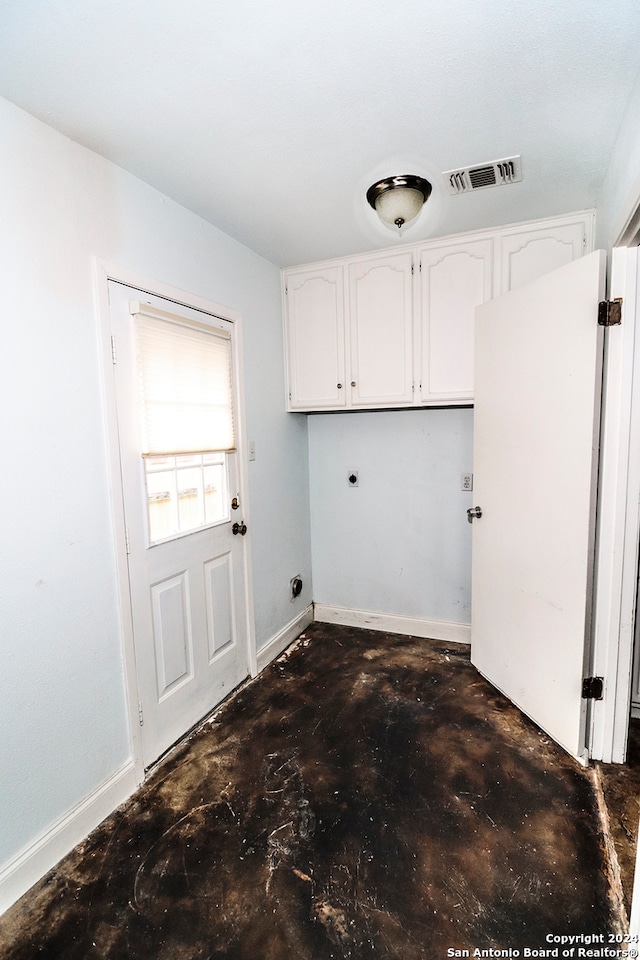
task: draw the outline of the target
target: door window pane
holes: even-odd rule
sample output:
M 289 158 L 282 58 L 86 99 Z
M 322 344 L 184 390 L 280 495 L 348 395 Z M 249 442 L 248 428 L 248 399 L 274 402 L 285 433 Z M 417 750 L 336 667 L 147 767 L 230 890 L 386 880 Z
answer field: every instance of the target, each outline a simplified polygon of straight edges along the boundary
M 216 523 L 226 518 L 228 514 L 227 505 L 229 501 L 226 479 L 226 471 L 224 462 L 204 465 L 204 483 L 205 523 Z
M 227 472 L 227 459 L 224 453 L 167 457 L 145 457 L 144 462 L 145 466 L 150 546 L 201 528 L 228 521 L 230 517 Z

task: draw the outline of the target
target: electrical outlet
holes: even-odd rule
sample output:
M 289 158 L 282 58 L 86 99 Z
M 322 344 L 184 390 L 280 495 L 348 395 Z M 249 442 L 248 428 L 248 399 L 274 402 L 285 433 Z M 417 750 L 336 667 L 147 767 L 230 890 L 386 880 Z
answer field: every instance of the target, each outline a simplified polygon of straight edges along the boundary
M 463 473 L 461 476 L 461 490 L 465 492 L 471 492 L 473 489 L 473 473 Z

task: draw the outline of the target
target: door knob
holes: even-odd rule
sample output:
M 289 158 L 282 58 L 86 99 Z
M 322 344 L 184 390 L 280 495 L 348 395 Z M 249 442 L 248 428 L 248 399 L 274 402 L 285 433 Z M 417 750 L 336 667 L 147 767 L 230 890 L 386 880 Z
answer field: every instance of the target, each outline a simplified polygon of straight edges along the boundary
M 482 517 L 482 509 L 478 506 L 471 508 L 467 509 L 467 514 L 468 522 L 472 523 L 474 518 L 479 519 Z
M 232 532 L 235 536 L 239 534 L 242 536 L 246 535 L 247 530 L 247 525 L 243 522 L 241 523 L 235 522 L 232 527 Z

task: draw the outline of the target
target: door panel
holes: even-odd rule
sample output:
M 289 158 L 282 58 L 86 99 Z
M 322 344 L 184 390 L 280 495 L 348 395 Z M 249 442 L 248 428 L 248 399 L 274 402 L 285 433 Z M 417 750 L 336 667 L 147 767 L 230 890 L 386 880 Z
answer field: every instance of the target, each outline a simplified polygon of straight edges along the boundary
M 154 642 L 155 662 L 158 690 L 158 700 L 162 700 L 182 681 L 190 679 L 191 675 L 192 651 L 192 638 L 188 613 L 189 601 L 187 575 L 184 573 L 157 584 L 152 584 L 150 588 Z
M 482 510 L 482 518 L 473 521 L 472 602 L 472 661 L 487 678 L 568 751 L 581 759 L 584 754 L 586 708 L 580 694 L 588 652 L 593 565 L 596 459 L 601 383 L 602 328 L 597 326 L 597 305 L 604 291 L 605 254 L 599 250 L 480 307 L 476 311 L 476 387 L 474 441 L 474 501 Z
M 244 554 L 246 538 L 232 535 L 230 499 L 238 493 L 236 453 L 227 453 L 224 467 L 177 470 L 177 480 L 168 473 L 155 473 L 153 486 L 147 491 L 140 439 L 133 319 L 128 309 L 131 300 L 139 300 L 202 325 L 208 319 L 212 326 L 233 331 L 233 323 L 148 295 L 118 283 L 109 282 L 111 324 L 116 341 L 115 371 L 122 481 L 129 548 L 129 580 L 144 764 L 149 766 L 240 683 L 250 673 Z M 191 516 L 194 498 L 199 494 L 213 502 L 202 507 L 201 518 L 222 516 L 220 521 L 151 544 L 146 501 L 174 503 Z M 222 494 L 227 499 L 220 513 L 218 501 Z M 168 487 L 164 502 L 157 489 Z
M 412 355 L 413 302 L 412 293 L 412 253 L 399 253 L 362 262 L 352 263 L 348 267 L 351 334 L 351 402 L 353 406 L 407 404 L 413 400 Z
M 500 291 L 505 293 L 558 268 L 582 256 L 586 239 L 584 224 L 579 222 L 555 226 L 552 232 L 543 224 L 527 230 L 517 229 L 512 232 L 506 231 L 499 240 L 499 257 L 501 282 Z
M 236 642 L 236 638 L 233 597 L 232 553 L 228 552 L 207 562 L 204 566 L 207 613 L 207 620 L 210 662 L 218 655 Z
M 287 275 L 286 301 L 286 329 L 289 361 L 289 405 L 291 409 L 315 409 L 344 406 L 346 402 L 343 269 L 339 266 L 310 271 L 292 272 Z
M 473 399 L 473 383 L 475 308 L 492 297 L 492 258 L 493 244 L 491 240 L 476 240 L 434 249 L 426 248 L 420 252 L 421 323 L 421 397 L 423 401 Z

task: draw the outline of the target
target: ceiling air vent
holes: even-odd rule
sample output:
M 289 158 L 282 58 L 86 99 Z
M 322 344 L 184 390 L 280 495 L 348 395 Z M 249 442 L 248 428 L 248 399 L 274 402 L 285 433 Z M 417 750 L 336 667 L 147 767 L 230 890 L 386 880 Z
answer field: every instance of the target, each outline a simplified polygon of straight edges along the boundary
M 521 158 L 517 156 L 510 158 L 504 159 L 485 164 L 444 172 L 443 176 L 451 194 L 462 194 L 489 187 L 522 181 L 521 164 Z

